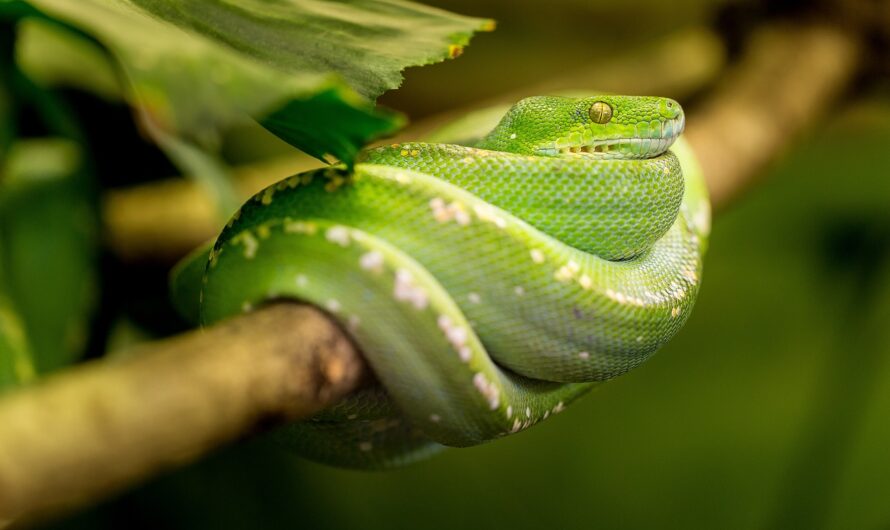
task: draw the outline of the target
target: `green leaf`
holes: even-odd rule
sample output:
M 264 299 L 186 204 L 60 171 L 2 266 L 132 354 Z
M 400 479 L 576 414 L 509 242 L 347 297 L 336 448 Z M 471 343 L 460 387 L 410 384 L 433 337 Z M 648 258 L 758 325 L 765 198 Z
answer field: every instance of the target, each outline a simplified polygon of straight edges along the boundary
M 399 86 L 402 79 L 401 72 L 405 67 L 429 64 L 456 56 L 476 30 L 493 29 L 492 21 L 457 15 L 439 9 L 400 0 L 357 0 L 346 2 L 323 0 L 298 0 L 280 1 L 258 0 L 190 1 L 172 0 L 132 0 L 133 4 L 161 19 L 185 29 L 213 37 L 216 41 L 253 59 L 295 76 L 322 75 L 335 72 L 360 94 L 369 99 L 375 98 L 385 91 Z
M 33 6 L 41 15 L 61 22 L 93 38 L 105 47 L 120 67 L 127 100 L 139 111 L 142 121 L 213 153 L 224 130 L 249 116 L 258 119 L 268 117 L 268 127 L 291 144 L 318 157 L 329 154 L 348 163 L 362 145 L 402 124 L 398 115 L 377 111 L 369 100 L 400 84 L 404 67 L 433 63 L 456 55 L 476 30 L 492 29 L 491 21 L 456 15 L 441 10 L 398 0 L 359 0 L 348 2 L 313 0 L 189 0 L 0 0 L 0 12 L 22 12 L 25 6 Z M 310 109 L 309 102 L 322 104 L 321 109 Z
M 388 134 L 393 132 L 402 126 L 404 121 L 400 115 L 381 113 L 377 115 L 368 114 L 355 107 L 342 105 L 340 102 L 353 96 L 336 89 L 331 89 L 320 92 L 305 100 L 293 100 L 263 120 L 262 125 L 278 136 L 301 148 L 306 153 L 322 160 L 326 160 L 329 156 L 345 161 L 350 165 L 358 151 L 364 144 L 366 139 L 376 136 L 381 132 Z
M 21 320 L 13 310 L 10 301 L 0 295 L 0 391 L 15 386 L 29 382 L 35 378 L 35 369 L 32 357 Z
M 83 353 L 95 300 L 95 274 L 97 239 L 96 221 L 92 207 L 92 192 L 84 168 L 81 148 L 75 141 L 58 138 L 18 140 L 11 148 L 0 173 L 0 299 L 3 305 L 0 326 L 0 355 L 9 359 L 23 359 L 30 348 L 38 372 L 47 372 L 71 362 Z
M 33 17 L 18 23 L 15 51 L 15 61 L 19 68 L 32 80 L 44 86 L 66 86 L 78 88 L 90 92 L 110 101 L 120 101 L 123 97 L 118 76 L 107 53 L 92 40 L 52 22 Z

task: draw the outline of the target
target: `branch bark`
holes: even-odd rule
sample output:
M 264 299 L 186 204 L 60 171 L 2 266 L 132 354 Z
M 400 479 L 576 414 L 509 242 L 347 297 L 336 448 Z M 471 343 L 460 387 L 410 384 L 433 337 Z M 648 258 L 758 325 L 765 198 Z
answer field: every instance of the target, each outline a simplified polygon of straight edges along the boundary
M 35 386 L 11 393 L 0 400 L 0 523 L 34 520 L 90 503 L 163 470 L 186 464 L 227 442 L 246 435 L 263 426 L 304 418 L 345 397 L 370 376 L 362 357 L 336 325 L 316 308 L 283 302 L 188 334 L 145 345 L 113 359 L 88 363 L 49 378 Z
M 304 418 L 356 389 L 370 372 L 344 334 L 318 310 L 284 303 L 243 316 L 217 326 L 141 347 L 142 351 L 123 360 L 103 360 L 79 367 L 0 399 L 0 519 L 26 521 L 90 503 L 169 467 L 185 464 L 225 442 L 244 436 L 262 424 Z M 834 100 L 856 73 L 861 53 L 856 37 L 827 26 L 772 27 L 757 35 L 737 68 L 728 74 L 709 101 L 688 119 L 688 137 L 703 166 L 715 205 L 725 207 L 817 117 L 833 109 Z
M 821 24 L 784 24 L 765 28 L 754 35 L 743 58 L 724 78 L 711 97 L 688 118 L 686 136 L 701 164 L 715 210 L 722 209 L 764 174 L 764 168 L 776 159 L 819 119 L 837 110 L 836 100 L 856 74 L 861 61 L 862 50 L 858 39 L 850 32 L 837 27 Z

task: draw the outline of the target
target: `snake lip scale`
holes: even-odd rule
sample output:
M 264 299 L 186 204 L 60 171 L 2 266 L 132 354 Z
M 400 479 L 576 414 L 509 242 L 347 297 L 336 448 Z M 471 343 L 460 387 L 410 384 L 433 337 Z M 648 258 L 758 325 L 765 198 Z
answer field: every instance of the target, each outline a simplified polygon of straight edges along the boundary
M 470 446 L 522 431 L 564 410 L 568 404 L 598 384 L 638 366 L 672 338 L 688 318 L 699 288 L 710 220 L 708 200 L 700 170 L 681 136 L 686 121 L 678 103 L 667 98 L 609 95 L 574 98 L 541 95 L 519 101 L 495 124 L 455 126 L 436 143 L 410 142 L 370 148 L 360 154 L 351 172 L 339 165 L 295 175 L 264 189 L 240 208 L 212 246 L 191 255 L 173 272 L 172 293 L 180 312 L 206 325 L 278 298 L 298 299 L 323 308 L 350 333 L 379 381 L 308 420 L 287 425 L 277 433 L 283 444 L 307 458 L 343 467 L 384 468 L 410 463 L 448 446 Z
M 639 128 L 636 135 L 632 136 L 601 139 L 596 139 L 584 144 L 564 145 L 557 144 L 552 146 L 539 149 L 538 153 L 544 155 L 576 155 L 587 156 L 599 159 L 620 158 L 626 158 L 630 155 L 636 158 L 649 158 L 662 153 L 675 142 L 685 129 L 685 114 L 677 118 L 656 122 L 654 128 L 648 124 L 646 128 Z

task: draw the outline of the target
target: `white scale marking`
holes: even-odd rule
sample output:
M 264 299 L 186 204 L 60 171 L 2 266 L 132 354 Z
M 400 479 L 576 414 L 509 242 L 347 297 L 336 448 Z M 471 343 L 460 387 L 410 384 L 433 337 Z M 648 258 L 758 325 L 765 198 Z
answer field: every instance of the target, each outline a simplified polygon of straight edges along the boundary
M 327 229 L 325 236 L 327 240 L 346 248 L 350 242 L 350 237 L 349 230 L 343 226 L 334 226 Z
M 497 409 L 499 402 L 499 389 L 493 382 L 489 382 L 483 373 L 479 372 L 474 375 L 473 380 L 474 385 L 480 393 L 488 402 L 490 409 L 493 410 Z
M 360 256 L 359 264 L 361 268 L 378 274 L 383 271 L 384 257 L 379 251 L 371 251 Z
M 426 308 L 428 304 L 428 299 L 426 291 L 423 288 L 416 284 L 412 273 L 406 269 L 398 269 L 395 276 L 394 289 L 393 294 L 396 300 L 411 303 L 416 309 L 421 310 Z

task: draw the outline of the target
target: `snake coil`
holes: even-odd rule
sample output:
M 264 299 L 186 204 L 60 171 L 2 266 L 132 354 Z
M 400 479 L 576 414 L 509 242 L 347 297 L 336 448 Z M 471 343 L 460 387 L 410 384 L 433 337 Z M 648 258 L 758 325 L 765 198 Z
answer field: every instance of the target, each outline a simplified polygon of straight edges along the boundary
M 286 427 L 280 435 L 301 454 L 320 461 L 349 467 L 384 467 L 407 463 L 445 446 L 469 446 L 522 430 L 551 416 L 594 385 L 637 366 L 671 338 L 689 315 L 698 289 L 709 223 L 709 208 L 701 177 L 687 148 L 678 140 L 685 118 L 677 102 L 664 98 L 603 95 L 583 98 L 533 97 L 513 105 L 493 131 L 470 146 L 438 143 L 404 143 L 366 150 L 351 173 L 333 167 L 296 175 L 260 192 L 236 214 L 204 259 L 199 314 L 204 324 L 250 309 L 267 300 L 285 297 L 309 301 L 329 311 L 357 341 L 381 384 L 363 391 L 312 419 Z

